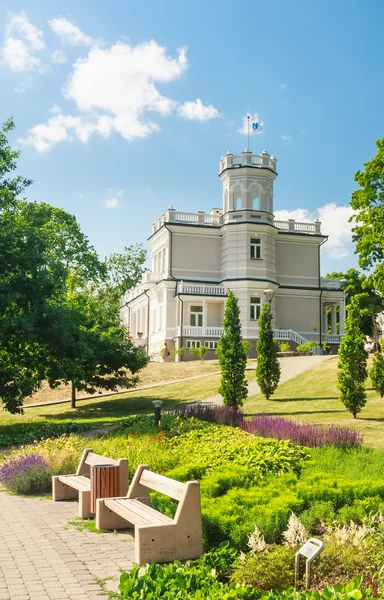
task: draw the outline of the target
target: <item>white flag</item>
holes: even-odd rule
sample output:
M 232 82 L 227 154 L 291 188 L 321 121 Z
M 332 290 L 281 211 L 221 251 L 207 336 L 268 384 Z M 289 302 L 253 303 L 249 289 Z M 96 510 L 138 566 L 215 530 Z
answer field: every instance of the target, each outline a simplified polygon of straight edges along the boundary
M 264 124 L 262 121 L 256 120 L 252 120 L 254 121 L 249 121 L 249 133 L 252 134 L 256 134 L 261 133 Z

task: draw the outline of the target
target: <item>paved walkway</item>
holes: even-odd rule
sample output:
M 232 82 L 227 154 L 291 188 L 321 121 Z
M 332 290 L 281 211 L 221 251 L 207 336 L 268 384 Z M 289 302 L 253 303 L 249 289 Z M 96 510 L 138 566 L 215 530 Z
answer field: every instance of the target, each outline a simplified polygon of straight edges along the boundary
M 310 356 L 284 357 L 279 359 L 281 370 L 281 374 L 280 383 L 283 383 L 291 379 L 297 375 L 325 361 L 337 357 L 330 355 L 315 356 Z M 253 380 L 248 383 L 248 397 L 256 395 L 260 393 L 260 389 L 255 380 Z M 217 394 L 207 398 L 203 402 L 218 404 L 222 404 L 223 400 L 221 394 Z
M 77 502 L 55 502 L 47 499 L 12 496 L 0 490 L 0 600 L 101 600 L 106 597 L 95 580 L 108 578 L 105 588 L 116 591 L 119 580 L 120 568 L 126 570 L 131 568 L 134 557 L 134 538 L 125 533 L 96 534 L 85 530 L 79 531 L 67 523 L 77 516 L 78 508 Z

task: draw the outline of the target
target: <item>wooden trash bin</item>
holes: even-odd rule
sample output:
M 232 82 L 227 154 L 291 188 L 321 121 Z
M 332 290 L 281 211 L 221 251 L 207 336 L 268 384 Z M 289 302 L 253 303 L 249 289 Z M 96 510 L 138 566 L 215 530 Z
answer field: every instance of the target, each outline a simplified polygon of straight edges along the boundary
M 96 513 L 96 500 L 99 498 L 104 498 L 119 497 L 119 466 L 104 464 L 99 465 L 91 465 L 90 470 L 91 493 L 90 498 L 90 513 Z

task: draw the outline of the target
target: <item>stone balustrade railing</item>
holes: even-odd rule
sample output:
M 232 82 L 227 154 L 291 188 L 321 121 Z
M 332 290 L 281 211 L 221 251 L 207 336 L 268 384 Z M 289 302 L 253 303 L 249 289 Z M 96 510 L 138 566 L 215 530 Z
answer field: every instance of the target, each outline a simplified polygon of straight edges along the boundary
M 220 160 L 219 173 L 220 175 L 225 169 L 232 168 L 245 167 L 268 168 L 275 172 L 276 172 L 276 160 L 274 156 L 270 156 L 265 150 L 259 155 L 254 155 L 250 152 L 246 150 L 239 155 L 233 155 L 230 151 Z

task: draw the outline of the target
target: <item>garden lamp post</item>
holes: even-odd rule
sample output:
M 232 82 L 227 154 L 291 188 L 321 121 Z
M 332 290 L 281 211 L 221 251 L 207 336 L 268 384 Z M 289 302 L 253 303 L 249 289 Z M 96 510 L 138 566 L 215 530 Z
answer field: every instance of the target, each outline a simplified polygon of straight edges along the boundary
M 154 406 L 154 423 L 155 427 L 159 427 L 160 426 L 161 418 L 161 405 L 163 401 L 161 400 L 154 400 L 156 401 L 152 401 L 152 402 Z
M 272 301 L 275 294 L 275 290 L 271 289 L 266 289 L 265 291 L 264 289 L 264 294 L 270 306 L 271 306 Z

